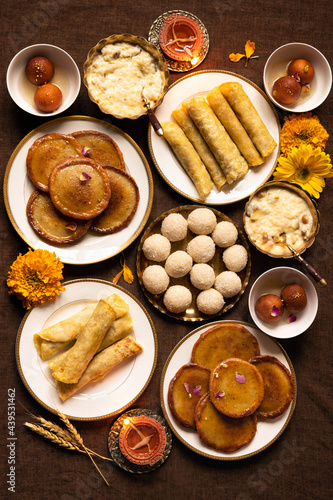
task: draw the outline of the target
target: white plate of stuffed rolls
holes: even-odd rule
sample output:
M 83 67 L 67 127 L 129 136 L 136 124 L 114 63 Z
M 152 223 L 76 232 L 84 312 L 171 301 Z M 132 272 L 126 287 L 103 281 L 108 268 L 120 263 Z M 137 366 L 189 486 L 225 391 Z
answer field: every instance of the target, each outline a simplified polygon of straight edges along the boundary
M 154 163 L 161 176 L 174 190 L 192 201 L 212 205 L 222 205 L 236 202 L 246 198 L 258 187 L 267 181 L 276 167 L 279 154 L 280 122 L 273 105 L 261 89 L 245 78 L 230 72 L 216 70 L 198 72 L 181 78 L 171 85 L 162 103 L 154 112 L 164 128 L 164 135 L 160 138 L 149 125 L 148 137 L 150 153 Z M 266 138 L 263 144 L 262 137 Z
M 118 286 L 102 280 L 88 279 L 80 279 L 64 283 L 65 289 L 55 301 L 33 309 L 26 314 L 19 329 L 16 344 L 16 359 L 20 376 L 30 394 L 45 408 L 52 412 L 59 410 L 70 418 L 76 420 L 96 420 L 110 417 L 129 407 L 143 392 L 148 385 L 155 369 L 157 357 L 157 338 L 153 324 L 147 312 L 134 296 Z M 89 322 L 82 315 L 87 308 L 92 308 L 90 319 L 96 314 L 97 305 L 100 300 L 107 302 L 111 296 L 116 298 L 116 303 L 110 304 L 118 313 L 105 337 L 119 323 L 112 331 L 118 330 L 117 337 L 113 337 L 113 342 L 107 347 L 101 344 L 81 376 L 81 381 L 85 378 L 85 385 L 75 384 L 64 384 L 54 377 L 50 364 L 65 354 L 72 359 L 75 366 L 79 357 L 70 350 L 78 343 L 79 337 Z M 61 350 L 53 351 L 53 355 L 43 356 L 35 338 L 40 336 L 47 345 L 53 343 L 58 348 L 60 338 L 56 335 L 61 334 L 61 339 L 80 322 L 84 326 L 68 345 L 64 344 Z M 131 345 L 140 346 L 136 351 L 126 352 L 126 339 L 130 339 Z M 58 386 L 68 386 L 72 393 L 63 398 Z M 89 370 L 95 365 L 96 371 L 88 376 Z M 80 341 L 81 350 L 87 343 Z M 105 362 L 110 364 L 107 371 Z

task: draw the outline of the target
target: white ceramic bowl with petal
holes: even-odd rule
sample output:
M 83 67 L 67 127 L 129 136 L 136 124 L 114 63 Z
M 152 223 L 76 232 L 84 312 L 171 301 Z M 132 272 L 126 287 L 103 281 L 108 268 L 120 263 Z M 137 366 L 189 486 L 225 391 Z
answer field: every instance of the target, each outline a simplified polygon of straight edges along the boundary
M 327 60 L 323 54 L 313 46 L 303 43 L 294 42 L 282 46 L 276 49 L 268 58 L 264 68 L 263 77 L 263 81 L 266 93 L 274 105 L 284 110 L 291 112 L 301 113 L 310 111 L 316 108 L 325 101 L 330 92 L 332 84 L 332 73 L 331 68 Z M 302 95 L 295 103 L 288 105 L 281 104 L 274 98 L 272 92 L 274 83 L 279 77 L 286 76 L 289 63 L 296 59 L 304 59 L 310 62 L 314 68 L 315 74 L 313 81 L 310 84 L 310 91 Z
M 36 44 L 25 48 L 16 54 L 8 66 L 6 79 L 8 91 L 14 102 L 22 109 L 27 112 L 36 116 L 48 117 L 58 115 L 70 107 L 76 99 L 80 90 L 81 82 L 80 72 L 73 58 L 66 52 L 62 49 L 56 46 L 47 44 Z M 62 103 L 58 109 L 49 113 L 42 112 L 37 109 L 34 103 L 34 95 L 38 87 L 30 83 L 27 79 L 25 73 L 25 68 L 29 60 L 36 56 L 43 56 L 49 59 L 53 63 L 55 71 L 54 75 L 50 83 L 54 83 L 61 89 L 63 96 Z
M 313 322 L 316 316 L 318 307 L 318 298 L 315 286 L 309 278 L 299 270 L 289 267 L 284 266 L 271 269 L 262 274 L 253 284 L 249 294 L 248 303 L 250 313 L 254 322 L 260 330 L 273 337 L 281 339 L 287 339 L 295 337 L 301 334 L 307 330 Z M 288 322 L 289 314 L 285 309 L 281 318 L 276 323 L 268 323 L 261 320 L 256 313 L 255 308 L 256 303 L 260 296 L 271 293 L 279 296 L 284 285 L 295 283 L 301 285 L 305 291 L 307 298 L 307 304 L 304 310 L 296 315 L 296 320 L 293 322 Z

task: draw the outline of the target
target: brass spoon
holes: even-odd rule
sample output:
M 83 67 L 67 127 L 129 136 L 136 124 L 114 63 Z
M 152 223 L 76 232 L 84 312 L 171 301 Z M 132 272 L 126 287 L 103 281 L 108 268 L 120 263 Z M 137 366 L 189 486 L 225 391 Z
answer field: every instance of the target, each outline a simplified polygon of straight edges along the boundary
M 282 233 L 282 234 L 278 236 L 278 240 L 276 242 L 277 244 L 281 244 L 286 246 L 289 249 L 293 256 L 295 258 L 300 262 L 305 269 L 315 280 L 317 282 L 323 287 L 327 286 L 327 282 L 326 281 L 314 268 L 311 264 L 310 264 L 304 259 L 301 256 L 297 251 L 286 242 L 286 233 Z
M 145 108 L 146 106 L 148 116 L 151 123 L 155 131 L 159 136 L 163 136 L 163 131 L 162 127 L 157 118 L 155 114 L 151 108 L 148 100 L 144 94 L 144 93 L 143 89 L 141 94 L 144 104 Z

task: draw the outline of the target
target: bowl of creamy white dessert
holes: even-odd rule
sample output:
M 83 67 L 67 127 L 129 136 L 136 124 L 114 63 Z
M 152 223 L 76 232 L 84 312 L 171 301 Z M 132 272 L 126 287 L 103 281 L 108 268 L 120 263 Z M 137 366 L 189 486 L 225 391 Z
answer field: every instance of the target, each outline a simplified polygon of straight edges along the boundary
M 123 34 L 110 36 L 99 41 L 97 45 L 90 50 L 84 65 L 84 82 L 91 100 L 97 104 L 102 112 L 121 119 L 126 118 L 135 119 L 147 113 L 147 109 L 144 104 L 142 93 L 153 110 L 162 102 L 164 95 L 168 88 L 169 72 L 164 57 L 155 46 L 142 37 L 138 37 L 130 34 Z
M 301 255 L 314 241 L 319 229 L 319 212 L 306 192 L 292 184 L 285 182 L 271 181 L 258 188 L 251 196 L 246 204 L 243 219 L 245 231 L 251 243 L 261 252 L 275 258 L 291 258 L 293 254 L 284 243 L 286 243 Z

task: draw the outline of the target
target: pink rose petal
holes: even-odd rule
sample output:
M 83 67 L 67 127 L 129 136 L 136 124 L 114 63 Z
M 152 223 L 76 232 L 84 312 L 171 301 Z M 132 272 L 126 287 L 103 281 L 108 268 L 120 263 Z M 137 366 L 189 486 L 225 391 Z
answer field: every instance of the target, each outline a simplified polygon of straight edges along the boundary
M 289 322 L 287 323 L 292 323 L 296 321 L 296 319 L 297 319 L 295 315 L 291 314 L 290 314 L 287 320 Z
M 246 379 L 245 379 L 244 375 L 240 374 L 241 373 L 236 372 L 235 377 L 237 382 L 242 384 L 245 383 Z
M 279 315 L 280 313 L 280 309 L 274 305 L 271 310 L 271 315 L 275 317 Z
M 196 396 L 200 393 L 201 389 L 201 386 L 198 386 L 194 388 L 193 391 L 194 396 Z
M 91 153 L 91 149 L 86 147 L 85 145 L 82 149 L 82 151 L 81 151 L 84 156 L 89 155 L 87 154 Z
M 91 175 L 86 172 L 82 172 L 80 175 L 80 180 L 84 182 L 89 181 L 91 179 Z

